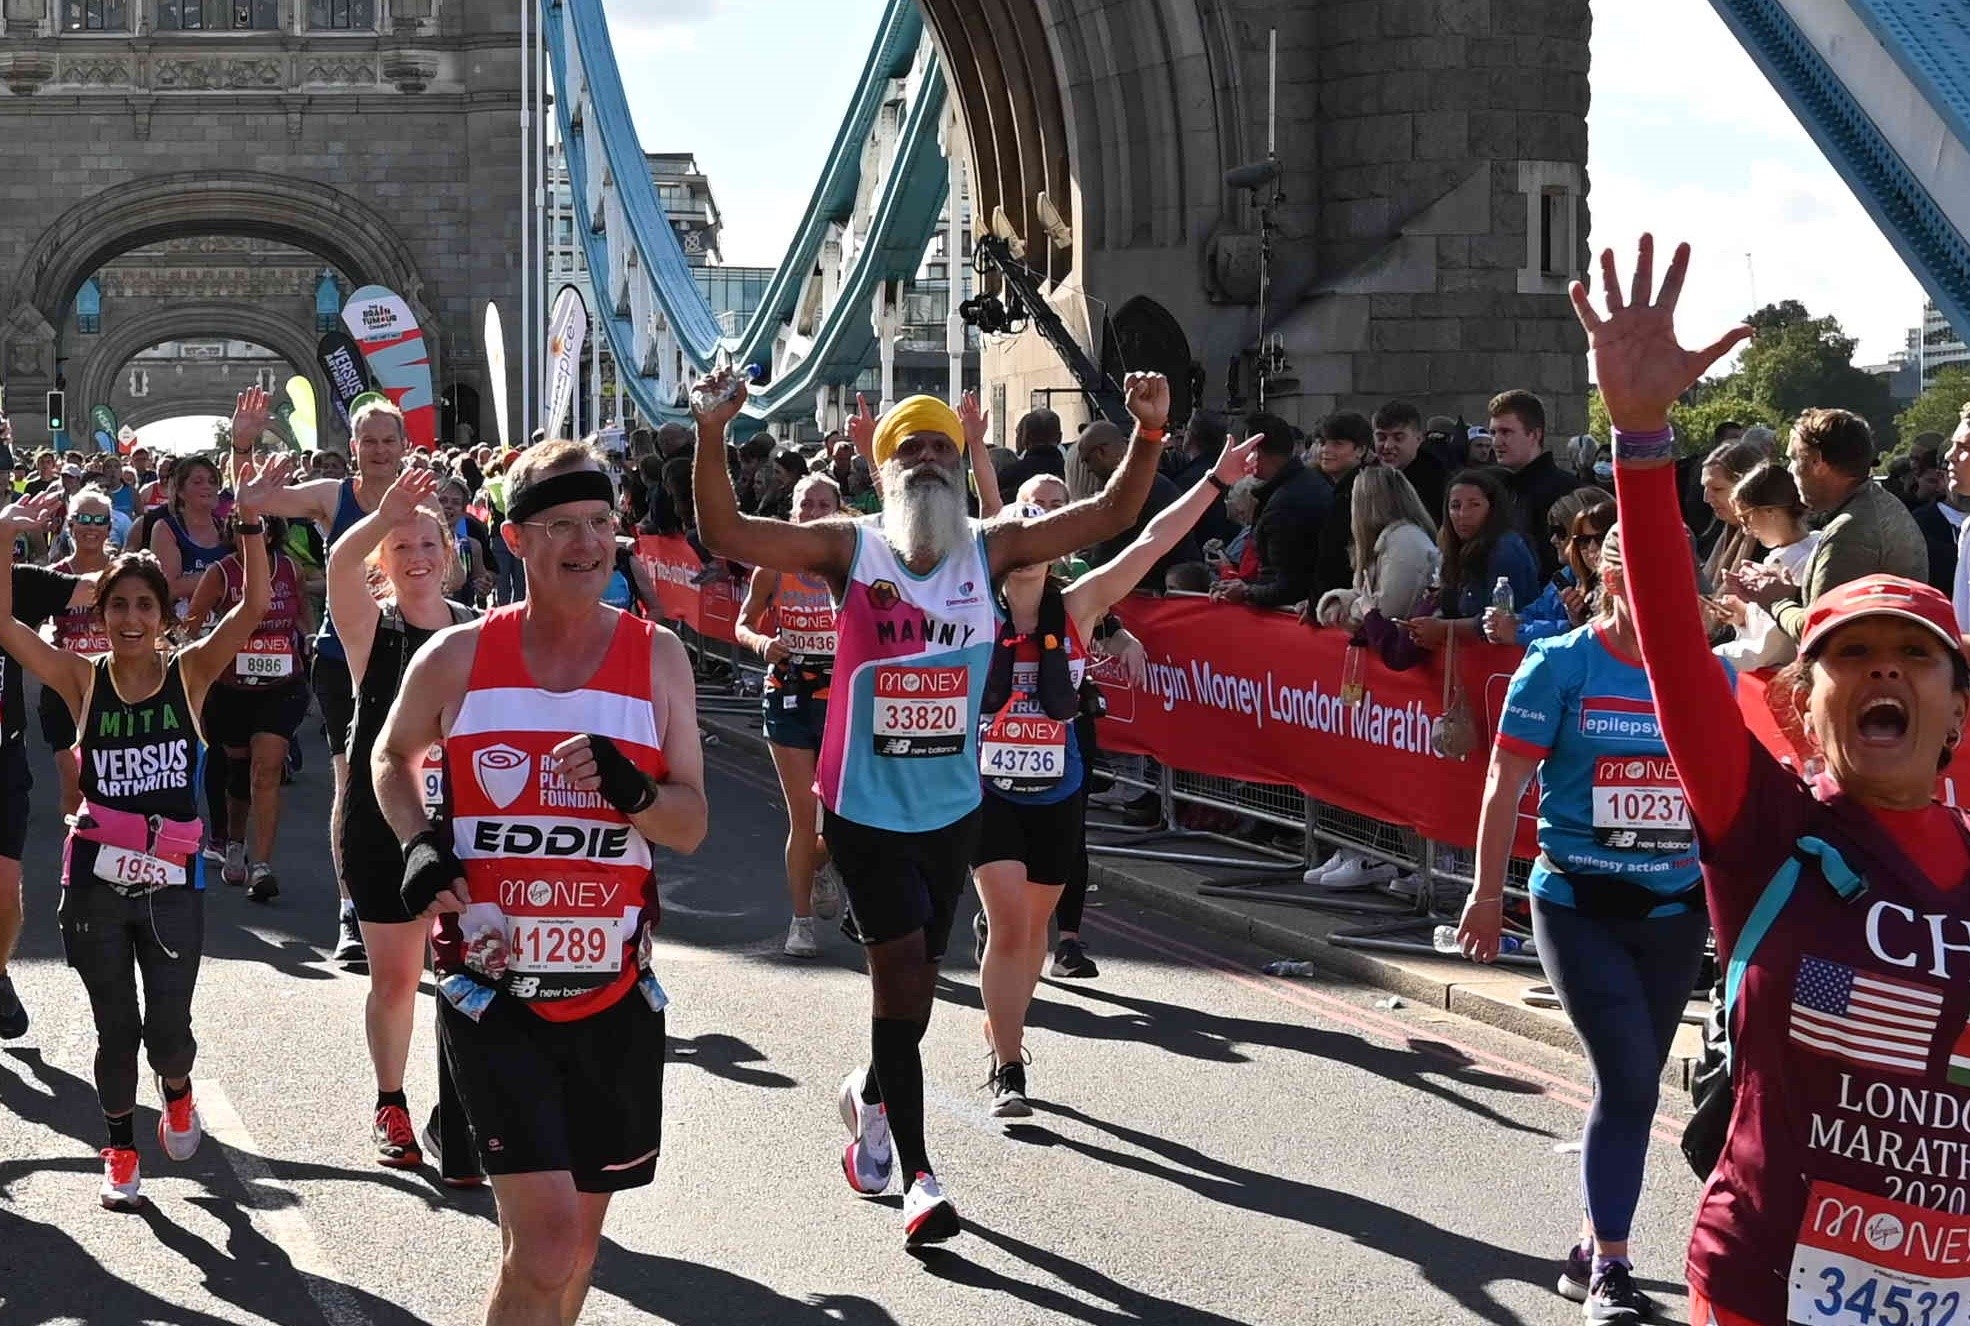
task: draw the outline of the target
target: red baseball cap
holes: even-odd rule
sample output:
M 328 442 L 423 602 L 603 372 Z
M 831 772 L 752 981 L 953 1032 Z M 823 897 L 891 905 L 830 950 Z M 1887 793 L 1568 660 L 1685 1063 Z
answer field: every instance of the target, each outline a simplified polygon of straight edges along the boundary
M 1928 584 L 1882 573 L 1845 583 L 1823 593 L 1808 609 L 1805 628 L 1799 644 L 1801 654 L 1809 654 L 1836 629 L 1852 621 L 1871 616 L 1892 616 L 1913 622 L 1934 632 L 1952 651 L 1964 656 L 1964 641 L 1950 598 Z

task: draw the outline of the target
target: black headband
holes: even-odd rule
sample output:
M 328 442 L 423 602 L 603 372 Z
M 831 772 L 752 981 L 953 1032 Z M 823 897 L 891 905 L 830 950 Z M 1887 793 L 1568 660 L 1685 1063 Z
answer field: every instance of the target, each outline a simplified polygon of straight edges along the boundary
M 615 497 L 613 483 L 606 474 L 591 468 L 561 472 L 533 481 L 517 489 L 510 497 L 507 518 L 516 523 L 523 522 L 544 509 L 572 502 L 596 500 L 612 505 Z

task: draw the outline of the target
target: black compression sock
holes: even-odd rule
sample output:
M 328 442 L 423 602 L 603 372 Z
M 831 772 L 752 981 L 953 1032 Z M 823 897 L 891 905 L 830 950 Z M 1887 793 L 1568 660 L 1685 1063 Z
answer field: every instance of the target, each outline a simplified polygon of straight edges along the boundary
M 404 1090 L 400 1089 L 395 1091 L 378 1091 L 375 1108 L 380 1109 L 389 1105 L 408 1110 L 407 1098 Z
M 183 1099 L 191 1093 L 191 1085 L 188 1078 L 182 1087 L 174 1088 L 166 1082 L 159 1082 L 163 1097 L 166 1102 L 173 1102 Z
M 111 1148 L 134 1149 L 134 1112 L 118 1116 L 104 1115 L 108 1140 L 108 1144 Z
M 919 1045 L 928 1021 L 876 1017 L 872 1019 L 872 1067 L 880 1082 L 895 1154 L 902 1167 L 906 1187 L 918 1172 L 929 1170 L 924 1133 L 923 1080 Z

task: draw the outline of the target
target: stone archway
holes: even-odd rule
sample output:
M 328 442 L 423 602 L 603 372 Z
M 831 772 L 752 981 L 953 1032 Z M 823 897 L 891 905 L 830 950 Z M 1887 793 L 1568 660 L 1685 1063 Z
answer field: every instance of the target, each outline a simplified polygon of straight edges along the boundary
M 75 205 L 40 233 L 0 306 L 0 362 L 25 397 L 54 385 L 57 373 L 69 378 L 71 391 L 81 390 L 79 357 L 90 365 L 89 389 L 100 391 L 102 373 L 113 374 L 122 361 L 99 370 L 104 348 L 64 343 L 62 330 L 68 306 L 84 280 L 113 257 L 143 245 L 186 236 L 218 234 L 249 235 L 278 241 L 314 252 L 355 282 L 383 284 L 402 295 L 424 327 L 436 326 L 423 300 L 424 283 L 411 250 L 387 219 L 366 204 L 333 187 L 305 179 L 253 172 L 199 173 L 152 175 L 104 190 Z M 283 326 L 244 331 L 255 320 L 246 305 L 231 304 L 219 324 L 207 318 L 194 333 L 172 315 L 173 326 L 128 349 L 124 356 L 179 334 L 242 335 L 290 357 L 298 372 L 313 369 L 313 335 L 303 345 Z M 442 380 L 441 337 L 430 336 L 434 380 Z M 137 333 L 126 327 L 116 333 L 119 343 Z
M 1163 305 L 1145 295 L 1131 299 L 1114 313 L 1104 347 L 1104 364 L 1119 377 L 1121 373 L 1146 370 L 1163 373 L 1171 384 L 1171 420 L 1187 420 L 1196 403 L 1192 398 L 1191 373 L 1193 358 L 1190 343 L 1181 325 Z

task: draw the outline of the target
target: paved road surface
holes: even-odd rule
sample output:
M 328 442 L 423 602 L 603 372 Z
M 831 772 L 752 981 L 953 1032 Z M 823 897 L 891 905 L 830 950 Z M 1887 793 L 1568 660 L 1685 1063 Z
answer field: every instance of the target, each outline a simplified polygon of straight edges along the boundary
M 1549 1284 L 1575 1220 L 1573 1139 L 1586 1102 L 1585 1069 L 1573 1059 L 1434 1010 L 1380 1010 L 1377 991 L 1257 975 L 1264 954 L 1240 950 L 1117 902 L 1089 912 L 1100 979 L 1044 986 L 1030 1039 L 1037 1117 L 1010 1129 L 988 1117 L 975 971 L 967 947 L 952 960 L 925 1048 L 932 1154 L 971 1232 L 919 1261 L 903 1253 L 896 1199 L 858 1201 L 840 1179 L 836 1084 L 866 1049 L 868 994 L 856 951 L 832 933 L 820 963 L 782 958 L 779 806 L 767 765 L 747 753 L 711 752 L 712 836 L 696 858 L 664 861 L 662 977 L 673 997 L 663 1160 L 654 1187 L 617 1199 L 584 1322 L 873 1326 L 877 1323 L 1560 1323 L 1579 1319 Z M 394 1174 L 371 1163 L 367 1132 L 372 1090 L 360 1027 L 365 982 L 324 963 L 335 911 L 325 844 L 326 766 L 314 734 L 277 854 L 284 894 L 267 908 L 215 883 L 197 1012 L 199 1096 L 212 1136 L 191 1163 L 170 1166 L 151 1143 L 155 1103 L 146 1085 L 138 1129 L 152 1209 L 140 1216 L 102 1212 L 95 1203 L 101 1125 L 87 1075 L 93 1040 L 81 987 L 59 960 L 51 770 L 38 792 L 18 981 L 36 1022 L 26 1039 L 0 1048 L 0 1324 L 269 1322 L 361 1326 L 474 1322 L 498 1245 L 490 1196 L 450 1194 L 428 1173 Z M 1696 1189 L 1662 1124 L 1635 1236 L 1643 1280 L 1681 1321 L 1681 1247 Z M 409 1092 L 418 1119 L 433 1098 L 429 1010 L 421 1018 Z

